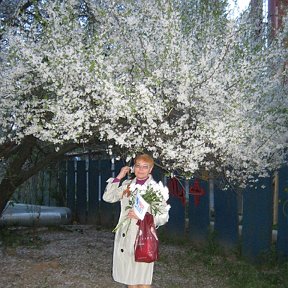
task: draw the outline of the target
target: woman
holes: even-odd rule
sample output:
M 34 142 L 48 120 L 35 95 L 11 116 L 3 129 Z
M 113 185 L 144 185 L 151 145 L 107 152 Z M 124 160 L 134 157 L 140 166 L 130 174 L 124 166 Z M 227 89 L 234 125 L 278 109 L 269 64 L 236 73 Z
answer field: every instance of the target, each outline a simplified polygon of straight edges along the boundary
M 154 165 L 154 161 L 148 154 L 140 154 L 135 159 L 134 172 L 136 177 L 132 180 L 125 180 L 119 188 L 119 182 L 130 172 L 130 167 L 127 166 L 123 167 L 118 175 L 115 179 L 111 178 L 107 181 L 108 183 L 103 196 L 104 201 L 112 203 L 119 201 L 121 202 L 121 211 L 118 224 L 123 222 L 127 217 L 131 219 L 129 226 L 127 221 L 116 230 L 114 245 L 113 262 L 113 277 L 115 281 L 128 285 L 129 288 L 137 287 L 142 288 L 147 288 L 151 287 L 153 273 L 154 263 L 135 262 L 134 257 L 134 245 L 138 227 L 136 224 L 139 218 L 136 215 L 133 209 L 126 210 L 126 207 L 129 206 L 129 199 L 130 195 L 129 190 L 129 186 L 134 183 L 141 185 L 147 185 L 150 183 L 155 182 L 150 174 Z M 163 202 L 162 214 L 154 216 L 154 222 L 156 227 L 165 224 L 168 220 L 168 207 L 166 202 Z

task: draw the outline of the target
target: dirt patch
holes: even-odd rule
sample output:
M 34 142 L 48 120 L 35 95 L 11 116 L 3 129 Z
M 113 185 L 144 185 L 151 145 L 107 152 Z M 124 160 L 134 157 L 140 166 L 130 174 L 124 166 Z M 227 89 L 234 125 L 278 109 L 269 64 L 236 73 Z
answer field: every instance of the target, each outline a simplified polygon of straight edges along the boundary
M 114 234 L 108 231 L 99 231 L 92 226 L 67 226 L 65 230 L 52 231 L 45 228 L 37 229 L 37 231 L 29 229 L 23 229 L 23 233 L 26 233 L 32 240 L 33 245 L 24 245 L 10 246 L 0 245 L 0 287 L 7 288 L 14 287 L 36 288 L 55 287 L 59 288 L 64 287 L 91 288 L 99 287 L 103 288 L 126 287 L 122 285 L 114 282 L 111 276 L 113 243 Z M 209 271 L 199 263 L 191 267 L 191 263 L 186 262 L 187 249 L 179 246 L 161 244 L 160 251 L 160 261 L 155 264 L 153 283 L 153 288 L 177 288 L 188 287 L 223 288 L 227 287 L 222 278 L 209 276 Z

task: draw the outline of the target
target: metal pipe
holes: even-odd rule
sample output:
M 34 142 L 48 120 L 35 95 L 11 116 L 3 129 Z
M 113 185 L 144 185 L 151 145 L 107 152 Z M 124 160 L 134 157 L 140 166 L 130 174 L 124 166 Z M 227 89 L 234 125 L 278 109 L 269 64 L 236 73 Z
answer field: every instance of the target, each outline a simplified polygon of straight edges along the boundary
M 38 205 L 27 204 L 23 204 L 8 202 L 5 209 L 0 218 L 0 226 L 54 226 L 66 224 L 71 224 L 72 214 L 70 209 L 66 207 L 53 207 Z

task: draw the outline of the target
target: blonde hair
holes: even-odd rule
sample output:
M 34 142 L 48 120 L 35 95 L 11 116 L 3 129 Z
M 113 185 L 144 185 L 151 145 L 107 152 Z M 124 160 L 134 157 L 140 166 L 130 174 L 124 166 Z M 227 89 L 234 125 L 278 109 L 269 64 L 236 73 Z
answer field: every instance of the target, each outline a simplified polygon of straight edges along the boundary
M 141 160 L 148 163 L 152 168 L 154 165 L 154 160 L 150 155 L 146 154 L 141 154 L 137 155 L 134 161 L 135 165 L 137 161 Z

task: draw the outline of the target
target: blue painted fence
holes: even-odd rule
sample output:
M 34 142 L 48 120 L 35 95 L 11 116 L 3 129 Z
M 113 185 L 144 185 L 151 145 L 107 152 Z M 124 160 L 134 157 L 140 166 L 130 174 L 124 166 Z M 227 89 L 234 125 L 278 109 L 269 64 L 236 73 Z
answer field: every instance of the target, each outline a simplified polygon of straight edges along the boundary
M 169 202 L 171 206 L 169 222 L 162 228 L 169 237 L 185 237 L 196 243 L 205 244 L 208 240 L 212 233 L 215 240 L 224 248 L 232 249 L 240 246 L 243 256 L 252 260 L 257 260 L 270 251 L 274 244 L 279 257 L 288 259 L 288 167 L 282 168 L 279 172 L 279 187 L 275 187 L 279 192 L 278 205 L 273 205 L 273 176 L 260 180 L 259 188 L 246 189 L 240 193 L 232 190 L 222 190 L 217 186 L 217 182 L 212 186 L 210 182 L 196 179 L 185 181 L 176 182 L 172 179 L 165 177 L 161 170 L 156 167 L 153 172 L 153 176 L 157 181 L 161 180 L 168 185 L 170 192 Z M 116 225 L 119 214 L 119 203 L 111 204 L 102 201 L 102 197 L 106 184 L 106 180 L 111 177 L 115 177 L 123 165 L 119 160 L 112 164 L 110 160 L 94 160 L 86 161 L 67 161 L 65 173 L 60 174 L 62 185 L 66 185 L 67 195 L 67 206 L 72 210 L 75 221 L 82 224 L 96 224 L 110 229 Z M 278 207 L 278 221 L 276 228 L 272 229 L 273 207 Z

